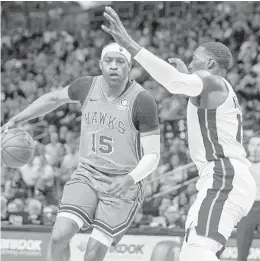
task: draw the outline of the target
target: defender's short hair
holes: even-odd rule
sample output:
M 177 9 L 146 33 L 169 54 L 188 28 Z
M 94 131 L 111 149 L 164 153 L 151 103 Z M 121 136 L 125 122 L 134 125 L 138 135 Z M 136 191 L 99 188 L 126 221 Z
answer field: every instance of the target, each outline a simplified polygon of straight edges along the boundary
M 207 42 L 200 45 L 200 46 L 204 47 L 207 52 L 213 57 L 221 68 L 228 69 L 231 67 L 232 63 L 232 54 L 229 48 L 227 47 L 223 44 L 219 42 Z

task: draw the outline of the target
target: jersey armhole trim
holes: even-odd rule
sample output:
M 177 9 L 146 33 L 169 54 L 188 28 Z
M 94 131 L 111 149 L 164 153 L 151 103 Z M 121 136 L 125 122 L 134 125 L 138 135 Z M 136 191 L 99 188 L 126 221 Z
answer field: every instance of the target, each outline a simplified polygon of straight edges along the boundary
M 82 106 L 81 111 L 83 111 L 87 103 L 88 102 L 93 91 L 97 80 L 98 80 L 99 77 L 97 75 L 93 80 L 91 86 L 87 95 Z
M 145 91 L 144 89 L 141 89 L 137 90 L 135 95 L 131 103 L 129 115 L 129 118 L 130 126 L 132 129 L 136 134 L 140 132 L 141 131 L 137 130 L 134 124 L 133 119 L 133 106 L 138 95 L 140 93 L 143 91 Z
M 219 105 L 218 105 L 216 109 L 218 109 L 222 107 L 223 105 L 224 107 L 224 105 L 229 98 L 229 97 L 231 93 L 230 87 L 231 88 L 232 88 L 231 84 L 229 88 L 228 84 L 229 84 L 225 79 L 221 77 L 221 78 L 224 83 L 226 89 L 228 93 L 227 92 L 227 96 L 225 100 Z

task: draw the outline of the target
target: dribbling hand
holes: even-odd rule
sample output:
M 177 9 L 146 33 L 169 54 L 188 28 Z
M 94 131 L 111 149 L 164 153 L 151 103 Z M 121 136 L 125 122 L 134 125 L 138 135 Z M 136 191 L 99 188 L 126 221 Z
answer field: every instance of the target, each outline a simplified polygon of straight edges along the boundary
M 178 71 L 182 73 L 189 74 L 189 71 L 186 65 L 181 59 L 177 58 L 170 58 L 169 57 L 168 62 L 175 67 Z
M 8 122 L 1 127 L 1 133 L 7 133 L 9 129 L 17 127 L 17 125 L 11 118 Z
M 109 191 L 107 192 L 111 195 L 115 197 L 122 198 L 124 197 L 130 188 L 130 187 L 134 185 L 134 181 L 132 177 L 128 175 L 126 175 L 122 178 L 118 178 L 115 182 L 113 182 Z

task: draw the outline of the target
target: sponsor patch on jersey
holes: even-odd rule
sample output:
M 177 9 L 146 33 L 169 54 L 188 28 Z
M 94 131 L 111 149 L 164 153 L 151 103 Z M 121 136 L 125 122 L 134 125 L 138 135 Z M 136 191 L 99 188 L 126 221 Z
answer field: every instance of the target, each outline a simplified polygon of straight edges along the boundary
M 117 104 L 117 108 L 121 110 L 128 110 L 129 109 L 128 102 L 126 99 L 123 100 L 119 102 L 121 103 Z

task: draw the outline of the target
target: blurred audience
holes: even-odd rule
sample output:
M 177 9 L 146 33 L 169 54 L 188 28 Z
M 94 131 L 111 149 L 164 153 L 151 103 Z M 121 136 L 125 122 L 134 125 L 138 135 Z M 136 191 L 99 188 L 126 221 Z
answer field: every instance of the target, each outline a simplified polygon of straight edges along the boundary
M 180 6 L 180 11 L 173 16 L 161 17 L 157 19 L 137 17 L 133 20 L 123 20 L 130 34 L 148 49 L 166 60 L 171 57 L 180 57 L 188 64 L 192 57 L 192 51 L 203 41 L 221 41 L 232 49 L 234 56 L 233 65 L 226 76 L 237 92 L 244 115 L 245 142 L 259 129 L 260 121 L 260 44 L 260 3 L 250 1 L 241 8 L 240 4 L 233 5 L 231 1 L 215 3 L 215 8 L 208 12 L 193 3 L 183 2 Z M 17 28 L 2 35 L 1 48 L 1 125 L 22 110 L 37 98 L 46 93 L 65 86 L 79 77 L 100 74 L 99 61 L 102 47 L 112 40 L 99 27 L 95 29 L 91 28 L 76 30 L 74 32 L 46 29 L 36 33 L 27 29 Z M 1 221 L 5 224 L 36 224 L 53 225 L 58 209 L 57 205 L 60 199 L 64 185 L 77 166 L 80 124 L 80 104 L 69 104 L 62 106 L 53 112 L 29 122 L 25 127 L 36 140 L 36 152 L 31 162 L 19 170 L 1 167 L 2 172 Z M 194 166 L 184 170 L 182 166 L 191 162 L 186 139 L 185 118 L 187 98 L 183 96 L 171 95 L 148 75 L 135 61 L 129 77 L 134 78 L 155 97 L 158 107 L 162 133 L 162 154 L 160 166 L 146 179 L 145 193 L 146 199 L 142 208 L 135 218 L 133 226 L 184 227 L 187 211 L 196 198 L 196 189 L 194 181 L 184 186 L 180 184 L 198 175 Z M 247 10 L 247 16 L 240 10 Z

